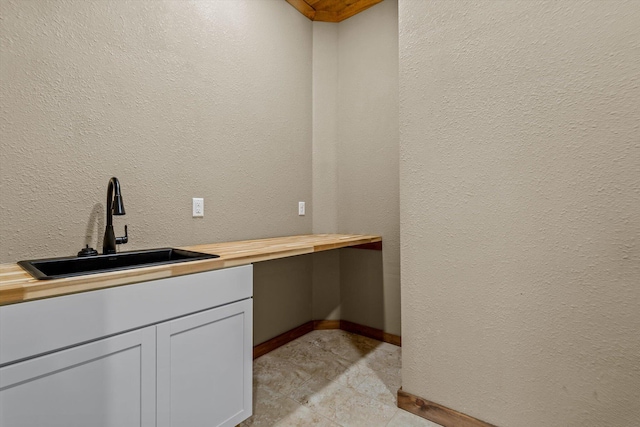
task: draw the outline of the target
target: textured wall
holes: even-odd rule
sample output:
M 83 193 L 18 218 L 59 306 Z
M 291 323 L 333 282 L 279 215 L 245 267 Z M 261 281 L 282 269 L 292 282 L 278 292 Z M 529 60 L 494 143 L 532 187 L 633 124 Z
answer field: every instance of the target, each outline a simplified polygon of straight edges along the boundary
M 124 223 L 129 225 L 130 242 L 122 250 L 311 233 L 311 216 L 297 216 L 297 201 L 311 201 L 311 22 L 281 0 L 177 1 L 63 1 L 49 2 L 1 0 L 0 45 L 0 263 L 30 258 L 72 255 L 86 243 L 102 250 L 107 182 L 113 174 L 120 179 L 127 215 L 114 220 L 116 235 L 122 235 Z M 300 257 L 256 265 L 254 272 L 254 338 L 257 344 L 311 319 L 311 259 Z M 191 218 L 191 197 L 205 198 L 205 218 Z
M 313 158 L 313 233 L 338 233 L 338 196 L 339 174 L 337 157 L 339 141 L 338 136 L 338 88 L 339 74 L 337 53 L 339 48 L 338 31 L 342 24 L 319 22 L 313 22 L 312 90 L 313 114 L 312 148 Z
M 121 250 L 311 233 L 311 216 L 297 216 L 297 201 L 311 201 L 311 22 L 281 0 L 175 1 L 106 1 L 64 0 L 53 2 L 1 0 L 2 20 L 0 30 L 0 263 L 28 258 L 72 255 L 86 243 L 101 249 L 107 183 L 112 174 L 120 178 L 127 215 L 114 220 L 116 235 L 121 235 L 125 224 L 129 224 L 130 243 Z M 191 217 L 191 197 L 205 197 L 205 217 L 197 220 Z
M 254 327 L 253 336 L 254 346 L 307 322 L 312 320 L 312 267 L 313 255 L 305 255 L 296 257 L 254 263 Z
M 317 233 L 369 233 L 383 235 L 384 253 L 349 249 L 313 255 L 313 315 L 315 319 L 345 319 L 400 335 L 399 218 L 398 124 L 398 65 L 397 0 L 388 0 L 338 24 L 313 22 L 313 230 Z
M 640 426 L 640 201 L 640 1 L 492 1 L 467 2 L 400 0 L 400 113 L 403 369 L 404 390 L 501 426 Z
M 400 266 L 398 108 L 398 4 L 396 0 L 387 0 L 339 24 L 338 145 L 337 159 L 338 169 L 338 221 L 340 233 L 375 233 L 383 236 L 383 252 L 343 249 L 340 254 L 342 318 L 381 329 L 394 334 L 400 334 Z
M 339 233 L 338 214 L 338 197 L 339 175 L 337 154 L 339 142 L 338 135 L 338 83 L 339 79 L 338 58 L 338 50 L 339 46 L 338 33 L 341 23 L 313 22 L 313 53 L 312 57 L 313 119 L 312 145 L 313 159 L 313 180 L 312 227 L 314 233 Z M 326 251 L 312 255 L 312 313 L 313 319 L 337 320 L 341 318 L 340 295 L 341 288 L 340 279 L 340 251 Z

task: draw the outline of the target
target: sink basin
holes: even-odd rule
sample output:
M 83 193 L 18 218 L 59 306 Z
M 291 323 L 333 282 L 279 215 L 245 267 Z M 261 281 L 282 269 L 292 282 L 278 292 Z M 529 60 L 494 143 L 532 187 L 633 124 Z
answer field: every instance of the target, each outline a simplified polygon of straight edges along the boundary
M 125 270 L 158 265 L 170 264 L 216 258 L 220 256 L 172 248 L 157 249 L 125 252 L 114 254 L 85 257 L 68 257 L 21 261 L 17 263 L 36 279 L 53 279 L 121 270 Z

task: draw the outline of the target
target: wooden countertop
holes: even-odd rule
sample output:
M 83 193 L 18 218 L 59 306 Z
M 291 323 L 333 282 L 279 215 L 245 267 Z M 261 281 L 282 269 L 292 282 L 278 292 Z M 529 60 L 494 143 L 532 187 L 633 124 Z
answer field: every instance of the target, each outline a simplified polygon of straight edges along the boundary
M 200 252 L 219 255 L 221 258 L 148 267 L 51 280 L 37 280 L 16 264 L 0 264 L 0 305 L 4 305 L 32 300 L 112 287 L 218 269 L 328 250 L 352 246 L 365 245 L 382 241 L 381 236 L 369 235 L 322 234 L 315 234 L 209 244 L 192 246 L 181 248 Z

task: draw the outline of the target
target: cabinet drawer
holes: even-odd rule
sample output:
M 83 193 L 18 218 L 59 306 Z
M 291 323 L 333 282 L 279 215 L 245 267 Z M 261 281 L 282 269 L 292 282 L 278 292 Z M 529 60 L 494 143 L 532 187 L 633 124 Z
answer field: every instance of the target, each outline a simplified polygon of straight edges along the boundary
M 140 283 L 0 307 L 0 366 L 34 356 L 123 332 L 147 326 L 195 312 L 241 300 L 252 296 L 252 265 L 243 266 Z

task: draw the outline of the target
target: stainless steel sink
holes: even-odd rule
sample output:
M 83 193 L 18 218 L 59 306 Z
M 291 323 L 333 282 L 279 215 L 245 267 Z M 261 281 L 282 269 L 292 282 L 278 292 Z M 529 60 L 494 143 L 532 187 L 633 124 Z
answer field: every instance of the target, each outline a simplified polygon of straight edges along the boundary
M 163 248 L 147 250 L 124 252 L 119 253 L 86 257 L 69 257 L 18 261 L 19 265 L 37 279 L 53 279 L 100 273 L 112 271 L 125 270 L 158 265 L 171 264 L 199 260 L 218 258 L 218 255 L 208 254 L 172 248 Z

